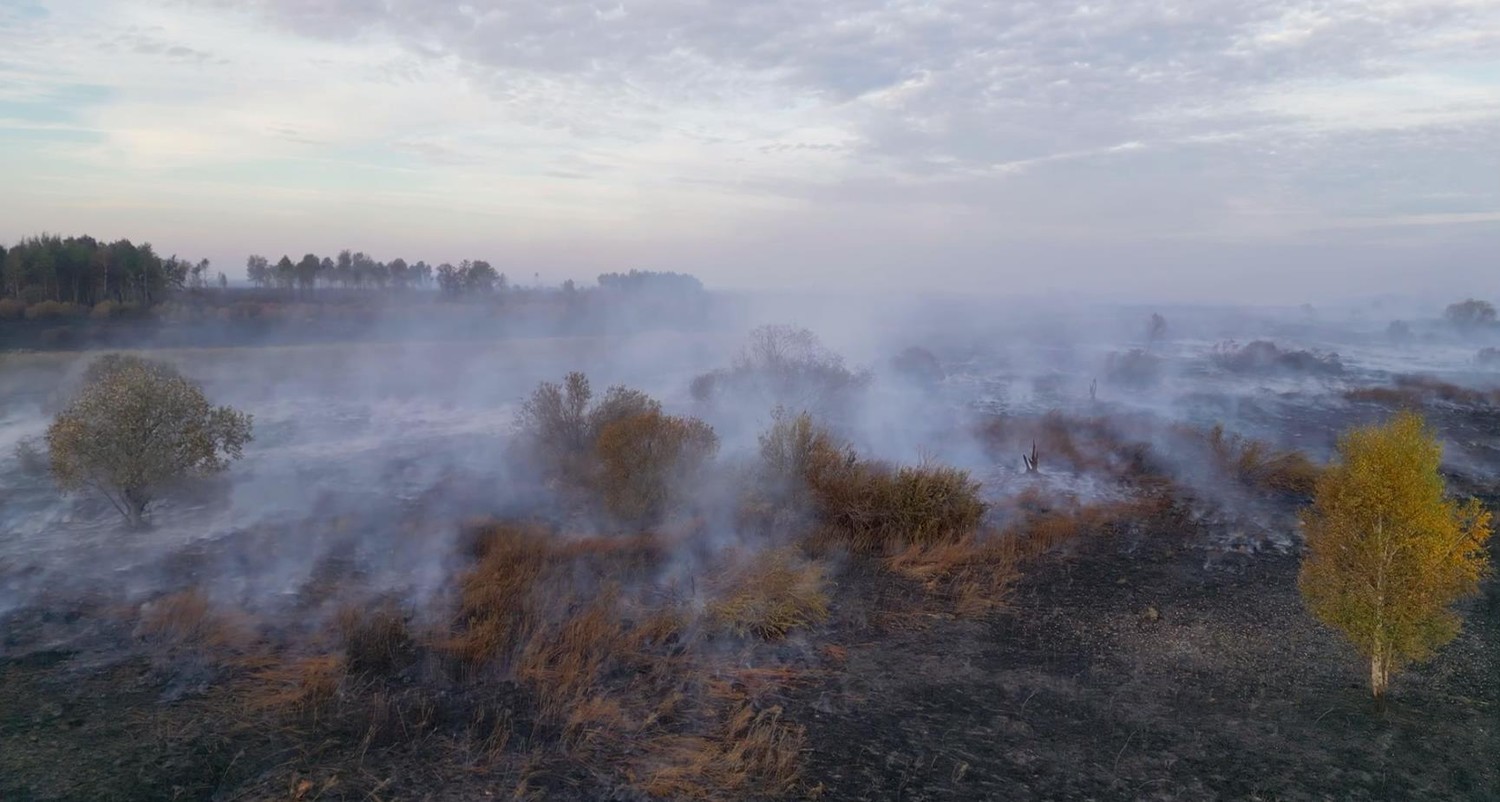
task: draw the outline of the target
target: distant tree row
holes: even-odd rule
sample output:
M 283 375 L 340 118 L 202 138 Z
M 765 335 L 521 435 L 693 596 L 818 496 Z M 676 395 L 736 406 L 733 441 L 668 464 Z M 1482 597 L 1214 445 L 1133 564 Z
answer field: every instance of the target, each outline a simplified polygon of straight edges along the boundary
M 209 266 L 207 259 L 196 263 L 158 255 L 149 243 L 137 245 L 125 239 L 106 244 L 87 236 L 62 238 L 54 235 L 42 235 L 25 239 L 8 248 L 0 245 L 0 296 L 25 304 L 49 302 L 92 306 L 106 301 L 150 305 L 187 286 L 207 286 Z
M 255 287 L 309 290 L 318 287 L 364 288 L 375 289 L 425 287 L 431 285 L 436 271 L 440 283 L 445 275 L 450 277 L 458 268 L 445 264 L 436 269 L 422 261 L 411 264 L 400 258 L 380 263 L 362 252 L 352 252 L 346 249 L 340 252 L 336 258 L 321 257 L 308 253 L 295 263 L 286 255 L 274 264 L 262 255 L 250 255 L 246 262 L 246 277 Z M 465 271 L 475 263 L 463 262 Z

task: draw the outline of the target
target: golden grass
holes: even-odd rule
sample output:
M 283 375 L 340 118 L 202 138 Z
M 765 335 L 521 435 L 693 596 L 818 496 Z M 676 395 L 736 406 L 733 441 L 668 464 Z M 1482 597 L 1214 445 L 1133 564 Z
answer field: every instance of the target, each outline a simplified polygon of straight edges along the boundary
M 742 637 L 747 635 L 773 641 L 783 639 L 793 630 L 809 628 L 828 619 L 830 601 L 825 590 L 825 570 L 820 564 L 798 559 L 791 549 L 782 549 L 763 552 L 730 569 L 720 581 L 716 600 L 707 605 L 707 615 L 713 626 Z
M 236 695 L 247 713 L 267 713 L 279 716 L 304 716 L 317 719 L 335 699 L 346 679 L 345 663 L 341 655 L 328 654 L 295 658 L 268 666 L 257 671 L 236 687 Z
M 1222 426 L 1215 426 L 1202 436 L 1216 462 L 1223 471 L 1243 484 L 1263 491 L 1310 498 L 1322 469 L 1301 452 L 1292 450 L 1278 451 L 1262 441 L 1226 434 Z
M 805 747 L 805 729 L 783 720 L 783 708 L 774 706 L 758 710 L 747 701 L 731 709 L 723 718 L 715 733 L 703 735 L 666 735 L 648 741 L 638 788 L 653 798 L 702 800 L 775 797 L 790 794 L 796 787 L 800 772 L 800 755 Z
M 214 662 L 227 663 L 241 659 L 252 648 L 256 635 L 252 624 L 247 618 L 215 609 L 205 594 L 196 588 L 161 597 L 141 606 L 135 634 L 149 645 L 172 652 L 187 652 Z

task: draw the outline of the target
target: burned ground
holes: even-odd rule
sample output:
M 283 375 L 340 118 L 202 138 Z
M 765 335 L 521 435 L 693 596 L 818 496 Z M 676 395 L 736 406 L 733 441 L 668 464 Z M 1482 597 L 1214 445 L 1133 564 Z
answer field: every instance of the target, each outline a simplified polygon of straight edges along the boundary
M 0 800 L 668 799 L 1500 799 L 1500 591 L 1493 580 L 1465 609 L 1461 638 L 1397 679 L 1386 711 L 1372 709 L 1359 657 L 1306 613 L 1297 591 L 1296 515 L 1338 429 L 1385 414 L 1390 398 L 1287 392 L 1248 400 L 1203 390 L 1196 418 L 1119 409 L 1080 391 L 1075 403 L 953 418 L 988 463 L 983 515 L 969 509 L 919 540 L 884 525 L 897 471 L 840 445 L 812 516 L 787 515 L 788 497 L 726 493 L 753 502 L 733 540 L 709 517 L 667 520 L 646 533 L 520 503 L 546 491 L 534 478 L 501 505 L 485 497 L 494 477 L 465 473 L 482 460 L 454 460 L 403 502 L 404 518 L 381 506 L 263 522 L 176 548 L 155 561 L 122 559 L 105 581 L 58 584 L 17 562 L 0 570 L 29 593 L 0 617 Z M 1449 445 L 1450 487 L 1493 504 L 1500 498 L 1500 437 L 1489 406 L 1449 392 L 1427 411 Z M 443 572 L 416 594 L 397 594 L 385 579 L 417 566 Z M 1019 458 L 1035 442 L 1042 467 L 1028 475 Z M 287 564 L 299 565 L 296 585 L 278 583 Z

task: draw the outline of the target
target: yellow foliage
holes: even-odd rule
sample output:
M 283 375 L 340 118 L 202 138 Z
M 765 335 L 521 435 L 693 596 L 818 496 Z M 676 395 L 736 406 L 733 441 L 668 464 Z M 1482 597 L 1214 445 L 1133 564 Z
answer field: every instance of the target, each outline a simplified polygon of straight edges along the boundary
M 1491 534 L 1491 514 L 1474 500 L 1461 505 L 1447 497 L 1440 473 L 1441 447 L 1420 416 L 1409 412 L 1398 415 L 1385 425 L 1358 428 L 1346 433 L 1339 443 L 1339 460 L 1318 479 L 1314 504 L 1303 515 L 1308 544 L 1298 583 L 1310 609 L 1322 622 L 1343 632 L 1371 664 L 1372 693 L 1382 697 L 1391 672 L 1412 661 L 1423 659 L 1457 635 L 1461 623 L 1450 607 L 1458 599 L 1474 593 L 1489 567 L 1484 546 Z

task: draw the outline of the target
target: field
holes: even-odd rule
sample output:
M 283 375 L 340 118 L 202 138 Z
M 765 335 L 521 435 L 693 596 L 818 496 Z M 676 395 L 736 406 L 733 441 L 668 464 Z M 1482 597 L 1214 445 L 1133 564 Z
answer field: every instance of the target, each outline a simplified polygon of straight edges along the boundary
M 211 399 L 254 414 L 255 439 L 227 474 L 178 486 L 152 510 L 150 528 L 132 531 L 97 497 L 59 493 L 46 474 L 40 439 L 93 353 L 0 353 L 0 800 L 733 799 L 1500 799 L 1500 590 L 1492 579 L 1463 609 L 1464 632 L 1430 661 L 1399 675 L 1383 712 L 1371 705 L 1359 656 L 1305 611 L 1295 586 L 1301 542 L 1297 516 L 1340 431 L 1412 406 L 1442 435 L 1450 490 L 1500 504 L 1500 378 L 1474 366 L 1474 346 L 1439 337 L 1399 346 L 1359 327 L 1244 316 L 1222 323 L 1187 322 L 1160 344 L 1102 324 L 1084 336 L 1032 329 L 960 330 L 950 324 L 822 331 L 830 345 L 771 352 L 741 332 L 149 351 L 201 382 Z M 622 515 L 618 486 L 571 485 L 525 438 L 523 407 L 534 388 L 576 370 L 588 374 L 597 401 L 615 383 L 645 391 L 670 415 L 701 417 L 718 435 L 713 459 L 669 480 L 659 516 Z M 774 403 L 809 413 L 830 443 L 827 472 L 804 489 L 766 479 Z M 645 474 L 644 462 L 625 462 L 626 479 Z M 1277 346 L 1224 346 L 1230 336 Z

